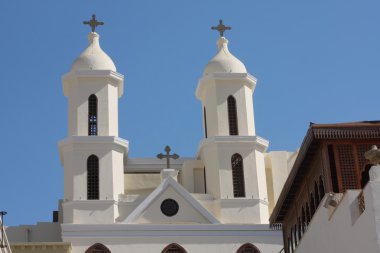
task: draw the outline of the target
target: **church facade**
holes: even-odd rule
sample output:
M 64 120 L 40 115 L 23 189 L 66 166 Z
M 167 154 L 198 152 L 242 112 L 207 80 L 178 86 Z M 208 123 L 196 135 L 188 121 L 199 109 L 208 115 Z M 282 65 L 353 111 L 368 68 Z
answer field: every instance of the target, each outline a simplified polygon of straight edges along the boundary
M 202 105 L 205 138 L 201 141 L 195 157 L 174 159 L 169 147 L 157 158 L 132 158 L 128 156 L 129 142 L 118 135 L 118 100 L 123 94 L 124 75 L 117 72 L 114 62 L 102 49 L 99 42 L 100 36 L 94 31 L 97 24 L 95 18 L 87 23 L 93 24 L 93 30 L 88 36 L 89 45 L 73 63 L 69 72 L 62 77 L 63 91 L 68 100 L 68 137 L 59 142 L 59 153 L 64 172 L 64 197 L 59 203 L 59 211 L 55 213 L 54 222 L 39 223 L 33 226 L 8 227 L 7 232 L 14 252 L 26 252 L 37 250 L 48 252 L 148 252 L 181 253 L 186 252 L 253 253 L 280 252 L 283 248 L 282 231 L 268 225 L 269 216 L 295 159 L 296 153 L 280 152 L 266 153 L 269 142 L 256 134 L 252 96 L 256 86 L 257 79 L 248 73 L 243 63 L 230 53 L 227 40 L 223 33 L 227 28 L 221 23 L 215 28 L 221 33 L 217 43 L 217 54 L 207 63 L 195 93 Z

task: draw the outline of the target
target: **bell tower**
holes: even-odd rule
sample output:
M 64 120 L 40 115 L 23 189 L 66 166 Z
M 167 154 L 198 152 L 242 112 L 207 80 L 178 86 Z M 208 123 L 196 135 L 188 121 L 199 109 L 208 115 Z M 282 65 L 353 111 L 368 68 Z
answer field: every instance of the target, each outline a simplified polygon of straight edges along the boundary
M 213 195 L 215 199 L 220 200 L 221 217 L 228 222 L 237 223 L 245 222 L 268 223 L 268 204 L 264 157 L 264 153 L 269 145 L 268 141 L 256 135 L 254 120 L 253 101 L 252 97 L 257 82 L 256 78 L 249 74 L 241 61 L 231 54 L 228 48 L 228 41 L 224 36 L 224 31 L 232 29 L 223 24 L 221 19 L 219 25 L 211 29 L 219 31 L 220 36 L 217 42 L 217 53 L 205 67 L 203 75 L 199 81 L 196 93 L 197 98 L 202 102 L 204 123 L 205 137 L 201 142 L 198 151 L 198 158 L 202 160 L 205 166 L 207 192 Z M 238 217 L 229 214 L 238 206 L 245 206 L 246 213 Z
M 95 28 L 104 23 L 97 21 L 94 14 L 92 19 L 83 23 L 90 25 L 93 31 L 88 34 L 88 46 L 73 63 L 69 72 L 62 77 L 64 95 L 68 98 L 68 137 L 60 142 L 59 146 L 61 162 L 64 168 L 64 188 L 63 223 L 114 223 L 118 215 L 117 202 L 120 194 L 124 194 L 124 166 L 128 153 L 128 141 L 118 137 L 118 100 L 123 94 L 123 75 L 117 72 L 114 64 L 110 57 L 101 49 L 99 42 L 100 35 L 95 32 Z

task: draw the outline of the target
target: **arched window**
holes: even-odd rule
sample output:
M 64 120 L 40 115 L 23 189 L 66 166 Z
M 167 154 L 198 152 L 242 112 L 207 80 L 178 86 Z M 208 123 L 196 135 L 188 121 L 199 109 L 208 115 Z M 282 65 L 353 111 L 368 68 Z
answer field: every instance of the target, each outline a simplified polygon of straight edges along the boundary
M 203 110 L 204 108 L 203 112 L 204 110 L 204 122 L 205 134 L 205 138 L 207 138 L 207 120 L 206 109 L 204 106 Z
M 228 106 L 228 115 L 229 127 L 229 131 L 230 135 L 238 135 L 238 123 L 237 114 L 236 101 L 234 97 L 233 96 L 229 96 L 227 100 Z
M 311 216 L 310 209 L 308 202 L 306 204 L 306 225 L 310 225 L 309 224 L 311 220 Z
M 255 246 L 249 243 L 247 243 L 243 245 L 237 250 L 237 253 L 260 253 L 259 249 Z
M 313 216 L 316 210 L 315 203 L 315 199 L 313 193 L 310 193 L 310 210 L 311 216 Z
M 84 252 L 87 253 L 111 253 L 111 252 L 107 247 L 102 244 L 98 243 L 97 243 L 93 245 Z
M 97 136 L 98 132 L 97 124 L 98 120 L 97 111 L 98 100 L 96 96 L 97 95 L 91 94 L 88 100 L 88 135 L 91 136 Z
M 322 178 L 323 177 L 320 177 L 319 182 L 319 191 L 320 199 L 322 200 L 325 194 L 324 184 Z
M 233 187 L 234 197 L 245 197 L 245 190 L 244 177 L 243 160 L 242 156 L 239 154 L 234 154 L 231 159 L 232 171 Z
M 87 199 L 90 200 L 95 200 L 99 199 L 99 160 L 97 156 L 93 155 L 91 155 L 87 160 Z
M 171 244 L 164 248 L 165 249 L 161 252 L 164 253 L 186 253 L 186 250 L 182 247 L 179 245 L 175 243 L 173 243 Z
M 306 229 L 306 219 L 305 210 L 303 206 L 302 208 L 301 223 L 301 227 L 302 235 L 305 231 Z
M 302 237 L 302 231 L 301 226 L 302 228 L 301 222 L 301 218 L 298 217 L 298 241 L 300 241 Z
M 314 185 L 314 189 L 316 204 L 316 209 L 317 209 L 321 200 L 320 198 L 318 186 L 316 181 Z

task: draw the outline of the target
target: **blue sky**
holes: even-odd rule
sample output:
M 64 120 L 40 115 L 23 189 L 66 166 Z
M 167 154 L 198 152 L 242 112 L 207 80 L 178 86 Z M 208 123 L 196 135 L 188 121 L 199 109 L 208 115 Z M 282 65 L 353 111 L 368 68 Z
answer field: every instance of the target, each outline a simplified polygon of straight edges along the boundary
M 119 120 L 120 136 L 130 141 L 130 157 L 151 157 L 162 151 L 167 143 L 181 156 L 193 156 L 203 135 L 201 106 L 194 93 L 204 67 L 216 51 L 217 32 L 209 30 L 221 17 L 233 30 L 226 32 L 231 52 L 244 62 L 249 72 L 259 79 L 254 96 L 254 105 L 257 134 L 270 141 L 270 150 L 294 150 L 298 148 L 310 122 L 329 123 L 379 119 L 380 20 L 380 1 L 332 0 L 310 1 L 299 0 L 283 1 L 168 1 L 46 1 L 14 1 L 0 1 L 1 38 L 0 43 L 1 68 L 0 83 L 0 157 L 0 210 L 8 210 L 7 225 L 28 224 L 51 220 L 51 211 L 57 209 L 57 201 L 63 196 L 63 170 L 59 161 L 57 142 L 67 136 L 67 101 L 62 92 L 61 76 L 69 70 L 73 61 L 86 46 L 89 28 L 81 24 L 94 13 L 106 25 L 98 29 L 102 47 L 113 59 L 119 72 L 125 75 L 125 92 L 119 103 Z

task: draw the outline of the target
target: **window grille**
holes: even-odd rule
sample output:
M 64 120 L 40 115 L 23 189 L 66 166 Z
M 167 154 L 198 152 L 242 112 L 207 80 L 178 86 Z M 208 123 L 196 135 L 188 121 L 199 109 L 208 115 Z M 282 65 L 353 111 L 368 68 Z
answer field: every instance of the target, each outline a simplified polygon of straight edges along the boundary
M 234 197 L 245 197 L 245 190 L 244 177 L 243 160 L 242 156 L 238 154 L 234 154 L 231 159 L 232 171 L 233 187 Z
M 339 144 L 341 145 L 337 145 L 339 164 L 340 162 L 340 169 L 342 181 L 342 192 L 349 189 L 358 189 L 358 182 L 354 155 L 353 150 L 353 146 L 349 144 Z
M 87 249 L 85 253 L 111 253 L 111 252 L 107 247 L 102 244 L 98 243 L 95 244 L 91 246 L 91 247 Z
M 87 199 L 90 200 L 95 200 L 99 199 L 99 160 L 97 156 L 93 155 L 91 155 L 87 160 Z
M 182 247 L 179 245 L 175 243 L 173 243 L 169 245 L 161 252 L 164 253 L 186 253 L 186 250 Z
M 243 245 L 237 250 L 237 253 L 260 253 L 260 252 L 257 247 L 249 243 L 247 243 Z
M 98 122 L 97 107 L 98 101 L 97 97 L 93 94 L 89 97 L 88 102 L 88 135 L 91 136 L 97 136 L 98 132 L 97 124 Z
M 238 135 L 238 123 L 237 114 L 236 101 L 234 97 L 233 96 L 229 96 L 227 100 L 228 106 L 228 113 L 229 129 L 230 135 Z

